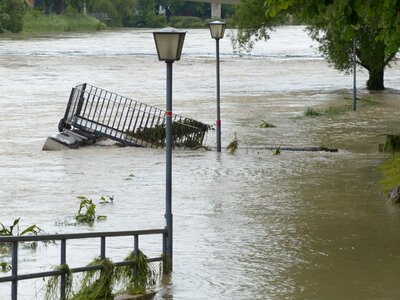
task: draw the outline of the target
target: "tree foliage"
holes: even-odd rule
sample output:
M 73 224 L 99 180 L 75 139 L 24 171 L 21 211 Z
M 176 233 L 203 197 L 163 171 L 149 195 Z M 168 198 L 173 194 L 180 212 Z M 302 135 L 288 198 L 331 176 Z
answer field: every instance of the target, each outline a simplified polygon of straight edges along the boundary
M 16 33 L 21 31 L 23 27 L 23 18 L 27 8 L 27 3 L 23 0 L 0 0 L 0 33 L 6 30 Z
M 351 61 L 353 38 L 356 42 L 357 63 L 368 70 L 370 76 L 366 84 L 369 89 L 378 90 L 384 88 L 383 82 L 384 70 L 394 58 L 400 47 L 400 32 L 399 28 L 400 10 L 400 0 L 385 0 L 381 1 L 371 0 L 267 0 L 260 1 L 253 0 L 242 0 L 236 11 L 236 18 L 239 28 L 237 39 L 239 45 L 252 44 L 252 38 L 259 39 L 269 39 L 268 33 L 272 26 L 286 19 L 288 15 L 298 17 L 308 25 L 307 29 L 311 37 L 320 43 L 320 51 L 337 70 L 349 72 L 351 68 Z

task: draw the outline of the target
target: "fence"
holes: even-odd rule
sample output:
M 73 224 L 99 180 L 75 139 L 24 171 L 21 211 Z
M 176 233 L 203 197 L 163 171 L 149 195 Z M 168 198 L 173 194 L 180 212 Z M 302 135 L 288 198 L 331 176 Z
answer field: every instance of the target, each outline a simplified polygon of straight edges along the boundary
M 76 128 L 92 134 L 96 136 L 102 136 L 128 145 L 146 147 L 163 147 L 165 142 L 166 111 L 114 93 L 84 83 L 72 89 L 64 117 L 60 120 L 59 127 L 60 132 L 64 129 Z M 176 115 L 173 115 L 173 138 L 175 146 L 185 146 L 191 148 L 202 145 L 205 135 L 210 126 L 192 119 Z
M 5 243 L 12 243 L 11 276 L 0 277 L 0 283 L 5 282 L 11 282 L 11 300 L 17 300 L 18 286 L 18 281 L 30 279 L 41 278 L 55 276 L 60 276 L 60 298 L 65 300 L 66 286 L 66 271 L 60 270 L 56 270 L 43 272 L 24 274 L 18 274 L 18 247 L 19 243 L 24 242 L 51 241 L 61 241 L 60 252 L 60 265 L 66 264 L 66 241 L 74 239 L 96 238 L 100 238 L 100 259 L 106 259 L 106 237 L 114 237 L 129 236 L 134 237 L 134 252 L 137 256 L 139 252 L 139 236 L 148 235 L 162 235 L 162 253 L 166 253 L 166 243 L 167 233 L 166 229 L 154 229 L 152 230 L 130 231 L 106 232 L 99 232 L 81 233 L 67 234 L 45 235 L 19 236 L 8 236 L 0 237 L 0 244 Z M 98 270 L 103 267 L 99 265 L 97 266 L 88 266 L 70 269 L 71 274 L 93 270 Z M 160 257 L 150 258 L 147 260 L 151 262 L 163 261 L 165 263 L 165 261 L 161 255 Z M 128 265 L 132 262 L 124 262 L 113 263 L 114 266 L 121 266 Z M 163 269 L 166 270 L 165 264 Z

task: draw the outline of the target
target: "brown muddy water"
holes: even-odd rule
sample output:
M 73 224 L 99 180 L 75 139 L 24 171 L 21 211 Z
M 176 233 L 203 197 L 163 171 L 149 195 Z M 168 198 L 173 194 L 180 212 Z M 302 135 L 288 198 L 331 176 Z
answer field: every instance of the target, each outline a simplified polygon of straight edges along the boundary
M 338 73 L 329 67 L 316 51 L 317 46 L 309 40 L 301 27 L 283 27 L 273 33 L 271 42 L 258 44 L 251 55 L 240 56 L 234 55 L 228 38 L 221 40 L 222 138 L 225 146 L 237 135 L 240 143 L 237 155 L 207 151 L 174 150 L 173 158 L 174 273 L 157 287 L 157 299 L 397 299 L 400 295 L 400 210 L 386 202 L 378 182 L 381 176 L 377 168 L 385 156 L 378 152 L 378 144 L 384 141 L 383 134 L 400 132 L 400 70 L 397 64 L 386 72 L 386 92 L 370 93 L 363 89 L 366 73 L 359 73 L 359 95 L 375 101 L 375 106 L 359 101 L 358 111 L 313 118 L 301 117 L 306 108 L 351 105 L 351 76 Z M 21 229 L 34 223 L 49 233 L 148 229 L 164 227 L 165 153 L 160 149 L 121 148 L 109 142 L 75 150 L 44 153 L 41 148 L 47 136 L 56 134 L 59 119 L 63 116 L 71 87 L 84 82 L 163 108 L 165 104 L 165 64 L 157 60 L 151 30 L 125 30 L 84 34 L 69 34 L 46 36 L 30 39 L 0 39 L 0 222 L 8 225 L 21 216 Z M 188 30 L 182 60 L 174 64 L 174 112 L 212 124 L 215 117 L 215 73 L 214 44 L 207 30 Z M 20 248 L 20 273 L 48 270 L 59 263 L 59 247 L 54 245 L 41 245 L 35 250 Z M 114 205 L 98 205 L 98 212 L 108 216 L 107 221 L 97 222 L 91 227 L 74 224 L 74 218 L 81 194 L 97 201 L 103 195 L 114 195 Z M 98 241 L 90 240 L 83 245 L 75 241 L 68 244 L 67 259 L 71 267 L 84 265 L 100 253 Z M 19 299 L 43 299 L 43 279 L 19 282 Z M 339 148 L 339 153 L 283 151 L 279 156 L 262 148 L 274 146 L 321 146 Z M 127 242 L 121 238 L 110 241 L 107 250 L 114 261 L 127 255 Z M 144 253 L 151 256 L 161 254 L 159 239 L 142 241 Z M 0 284 L 0 299 L 10 299 L 9 284 Z M 263 119 L 277 127 L 265 129 L 258 127 Z M 207 138 L 207 145 L 215 147 L 215 136 L 212 132 Z M 8 255 L 2 255 L 2 260 L 9 260 Z

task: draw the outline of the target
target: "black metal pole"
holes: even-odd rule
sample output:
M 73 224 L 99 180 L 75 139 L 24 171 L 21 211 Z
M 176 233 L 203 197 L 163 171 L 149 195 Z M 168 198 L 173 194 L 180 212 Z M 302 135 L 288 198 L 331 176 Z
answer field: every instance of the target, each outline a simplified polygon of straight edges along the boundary
M 18 272 L 18 242 L 13 242 L 12 245 L 12 273 L 11 273 L 14 278 L 12 281 L 11 292 L 11 299 L 13 300 L 17 300 L 18 286 L 18 282 L 17 278 Z
M 166 110 L 166 210 L 165 214 L 167 230 L 167 255 L 171 262 L 171 267 L 172 269 L 173 255 L 173 226 L 172 203 L 172 141 L 173 143 L 172 136 L 172 67 L 173 61 L 166 61 L 167 67 L 167 87 Z
M 354 36 L 353 41 L 353 51 L 352 55 L 353 59 L 353 107 L 353 111 L 356 111 L 356 40 Z
M 62 274 L 61 276 L 60 274 L 60 298 L 61 300 L 65 300 L 66 298 L 66 274 Z M 60 262 L 61 266 L 67 265 L 66 264 L 66 239 L 63 239 L 62 238 L 60 248 L 61 246 L 60 255 Z
M 217 152 L 221 152 L 221 129 L 220 108 L 220 68 L 219 47 L 219 39 L 216 39 L 216 74 L 217 94 L 217 114 L 216 127 L 217 147 Z

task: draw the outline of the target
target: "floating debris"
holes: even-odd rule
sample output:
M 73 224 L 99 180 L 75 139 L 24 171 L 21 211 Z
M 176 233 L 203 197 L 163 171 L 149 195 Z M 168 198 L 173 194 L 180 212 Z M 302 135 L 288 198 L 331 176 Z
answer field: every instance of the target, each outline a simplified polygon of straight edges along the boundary
M 77 148 L 83 145 L 92 144 L 101 139 L 108 138 L 124 145 L 140 147 L 165 147 L 165 141 L 166 111 L 108 91 L 85 83 L 72 88 L 70 96 L 64 116 L 60 121 L 58 127 L 60 133 L 53 137 L 47 138 L 42 150 L 59 150 L 71 148 Z M 202 147 L 206 132 L 212 127 L 196 120 L 176 115 L 172 116 L 173 137 L 174 147 L 197 148 Z

